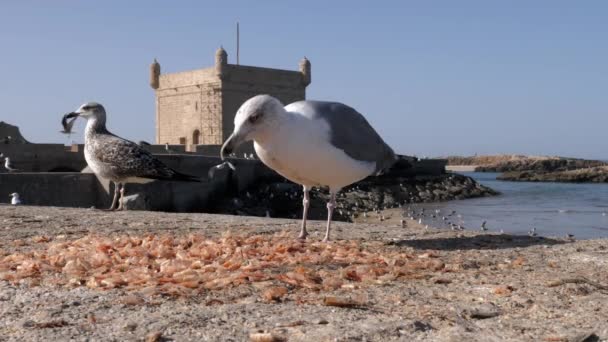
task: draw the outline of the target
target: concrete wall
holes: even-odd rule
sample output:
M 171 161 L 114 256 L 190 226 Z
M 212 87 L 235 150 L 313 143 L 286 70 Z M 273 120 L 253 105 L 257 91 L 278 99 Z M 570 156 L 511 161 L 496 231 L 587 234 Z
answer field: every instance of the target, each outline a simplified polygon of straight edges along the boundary
M 19 193 L 24 203 L 30 205 L 60 206 L 67 207 L 89 207 L 94 206 L 98 207 L 109 203 L 109 197 L 101 188 L 94 174 L 72 173 L 5 173 L 0 175 L 0 203 L 10 203 L 9 194 L 15 192 Z
M 80 171 L 86 166 L 86 162 L 84 158 L 83 145 L 65 146 L 61 144 L 10 144 L 6 145 L 0 144 L 0 153 L 10 157 L 11 161 L 15 168 L 25 172 L 40 172 L 63 171 Z M 0 167 L 0 173 L 8 172 L 2 167 Z
M 187 151 L 185 151 L 185 145 L 181 145 L 177 144 L 173 145 L 169 145 L 170 152 L 166 151 L 166 146 L 163 144 L 159 145 L 151 145 L 143 146 L 144 148 L 154 154 L 160 154 L 175 153 L 182 154 Z
M 164 154 L 156 156 L 169 166 L 181 172 L 201 177 L 201 183 L 157 181 L 145 184 L 128 184 L 125 192 L 127 196 L 137 194 L 141 196 L 140 200 L 144 202 L 144 208 L 150 210 L 184 212 L 203 212 L 213 205 L 212 201 L 216 198 L 222 197 L 233 191 L 239 191 L 248 187 L 261 178 L 278 177 L 278 175 L 257 160 L 231 159 L 236 168 L 236 172 L 226 168 L 214 171 L 213 178 L 208 177 L 211 168 L 222 162 L 219 157 L 207 157 L 199 155 Z M 0 203 L 9 203 L 10 199 L 8 195 L 13 192 L 18 192 L 24 200 L 24 204 L 33 205 L 106 208 L 110 205 L 113 188 L 107 180 L 98 180 L 93 173 L 42 173 L 0 173 Z
M 235 172 L 226 167 L 221 170 L 214 169 L 213 177 L 210 177 L 210 170 L 223 161 L 217 156 L 204 156 L 196 154 L 172 154 L 155 154 L 161 161 L 180 172 L 200 177 L 201 183 L 156 181 L 146 184 L 128 184 L 126 190 L 126 195 L 139 194 L 143 209 L 162 211 L 191 212 L 203 212 L 213 206 L 214 199 L 226 196 L 233 192 L 244 190 L 262 179 L 281 179 L 283 178 L 257 160 L 250 160 L 239 158 L 230 158 L 231 163 L 237 168 Z M 84 173 L 39 172 L 39 173 L 27 172 L 23 173 L 0 173 L 0 203 L 9 203 L 8 193 L 16 192 L 20 193 L 26 204 L 38 205 L 109 208 L 113 189 L 107 180 L 98 180 L 94 174 Z M 397 175 L 405 176 L 420 175 L 432 175 L 444 173 L 446 160 L 426 159 L 415 161 L 411 158 L 406 158 L 386 176 Z
M 203 155 L 208 156 L 218 157 L 220 154 L 222 144 L 217 144 L 219 145 L 196 145 L 195 148 L 195 153 Z

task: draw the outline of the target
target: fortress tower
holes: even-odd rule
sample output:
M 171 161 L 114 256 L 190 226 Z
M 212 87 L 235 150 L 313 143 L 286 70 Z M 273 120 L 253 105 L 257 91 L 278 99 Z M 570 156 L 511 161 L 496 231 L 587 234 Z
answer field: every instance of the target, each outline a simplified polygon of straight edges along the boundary
M 170 74 L 161 74 L 160 64 L 155 59 L 150 68 L 150 85 L 156 92 L 156 144 L 187 144 L 187 150 L 193 150 L 192 145 L 221 145 L 233 131 L 234 117 L 240 105 L 250 97 L 260 94 L 268 94 L 277 98 L 285 104 L 305 99 L 305 91 L 311 80 L 311 64 L 305 57 L 300 63 L 300 71 L 293 71 L 229 64 L 226 51 L 222 47 L 216 51 L 214 67 Z

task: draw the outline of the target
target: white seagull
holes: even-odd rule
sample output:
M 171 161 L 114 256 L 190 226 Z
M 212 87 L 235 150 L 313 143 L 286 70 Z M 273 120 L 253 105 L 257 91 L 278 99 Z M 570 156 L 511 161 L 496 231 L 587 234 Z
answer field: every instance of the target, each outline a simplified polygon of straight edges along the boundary
M 313 186 L 329 186 L 330 199 L 327 204 L 328 213 L 326 233 L 323 241 L 330 240 L 330 227 L 337 194 L 342 188 L 372 175 L 377 175 L 392 166 L 396 160 L 393 150 L 389 147 L 361 114 L 352 108 L 340 103 L 313 101 L 300 101 L 285 106 L 276 98 L 266 95 L 258 95 L 246 101 L 238 110 L 234 120 L 234 131 L 222 146 L 221 153 L 222 159 L 234 151 L 236 147 L 246 141 L 253 140 L 256 154 L 262 162 L 286 178 L 303 186 L 303 217 L 299 239 L 305 239 L 307 235 L 306 222 L 310 199 L 309 192 Z
M 167 180 L 200 182 L 199 178 L 178 172 L 170 168 L 156 158 L 148 151 L 137 144 L 119 137 L 108 131 L 106 127 L 106 113 L 104 108 L 100 103 L 90 102 L 82 105 L 75 111 L 64 116 L 64 120 L 76 117 L 81 117 L 86 119 L 84 155 L 88 165 L 97 176 L 112 181 L 115 186 L 114 197 L 109 210 L 123 210 L 124 184 L 129 183 L 146 183 L 155 180 Z M 121 199 L 118 208 L 116 208 L 119 192 Z
M 14 192 L 14 193 L 9 194 L 9 197 L 11 197 L 11 205 L 18 205 L 22 204 L 22 202 L 18 193 Z
M 14 168 L 11 162 L 9 156 L 5 157 L 5 162 L 4 167 L 10 172 L 20 171 L 18 169 Z

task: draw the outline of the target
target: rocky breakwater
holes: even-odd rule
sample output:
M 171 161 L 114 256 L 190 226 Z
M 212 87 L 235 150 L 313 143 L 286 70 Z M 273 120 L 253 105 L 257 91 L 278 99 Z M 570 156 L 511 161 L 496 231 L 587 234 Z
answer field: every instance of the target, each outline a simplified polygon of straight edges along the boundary
M 562 171 L 550 172 L 518 171 L 506 172 L 496 178 L 500 180 L 517 181 L 550 182 L 596 183 L 608 183 L 608 166 L 602 166 L 598 167 L 591 167 L 579 169 Z
M 471 156 L 467 157 L 457 156 L 451 156 L 446 158 L 449 166 L 474 166 L 474 171 L 479 172 L 507 172 L 518 171 L 541 172 L 553 172 L 564 171 L 604 166 L 608 165 L 608 163 L 596 160 L 589 160 L 573 158 L 553 156 L 537 156 L 515 155 L 485 155 L 481 156 Z
M 598 167 L 608 165 L 604 162 L 595 160 L 591 160 L 568 158 L 558 157 L 536 158 L 529 158 L 498 162 L 494 164 L 478 166 L 475 171 L 482 172 L 510 172 L 515 171 L 538 172 L 560 172 L 587 168 Z
M 369 177 L 342 190 L 338 196 L 337 207 L 334 213 L 334 219 L 344 221 L 350 221 L 361 213 L 379 209 L 394 208 L 412 203 L 444 201 L 486 196 L 497 195 L 497 192 L 476 182 L 471 178 L 463 175 L 442 173 L 434 175 L 424 175 L 408 174 L 406 163 L 402 164 L 387 174 L 377 177 Z M 217 202 L 215 212 L 228 214 L 290 218 L 301 218 L 302 204 L 302 187 L 281 178 L 263 180 L 241 192 Z M 323 220 L 327 218 L 326 203 L 328 199 L 327 189 L 312 189 L 309 213 L 309 218 Z

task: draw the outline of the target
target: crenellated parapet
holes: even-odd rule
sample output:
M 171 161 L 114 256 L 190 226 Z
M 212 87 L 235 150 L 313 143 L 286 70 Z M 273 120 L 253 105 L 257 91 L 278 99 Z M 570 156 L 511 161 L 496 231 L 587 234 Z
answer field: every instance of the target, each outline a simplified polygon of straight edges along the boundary
M 305 57 L 300 61 L 299 68 L 300 66 L 300 71 L 302 75 L 302 82 L 304 86 L 308 86 L 311 82 L 311 64 L 309 60 Z
M 226 74 L 226 67 L 228 64 L 228 59 L 227 52 L 222 48 L 224 47 L 220 47 L 216 52 L 215 59 L 215 63 L 216 75 L 221 79 L 223 79 Z
M 160 64 L 157 62 L 156 57 L 153 62 L 150 66 L 150 86 L 155 90 L 159 88 L 159 81 L 161 70 Z

